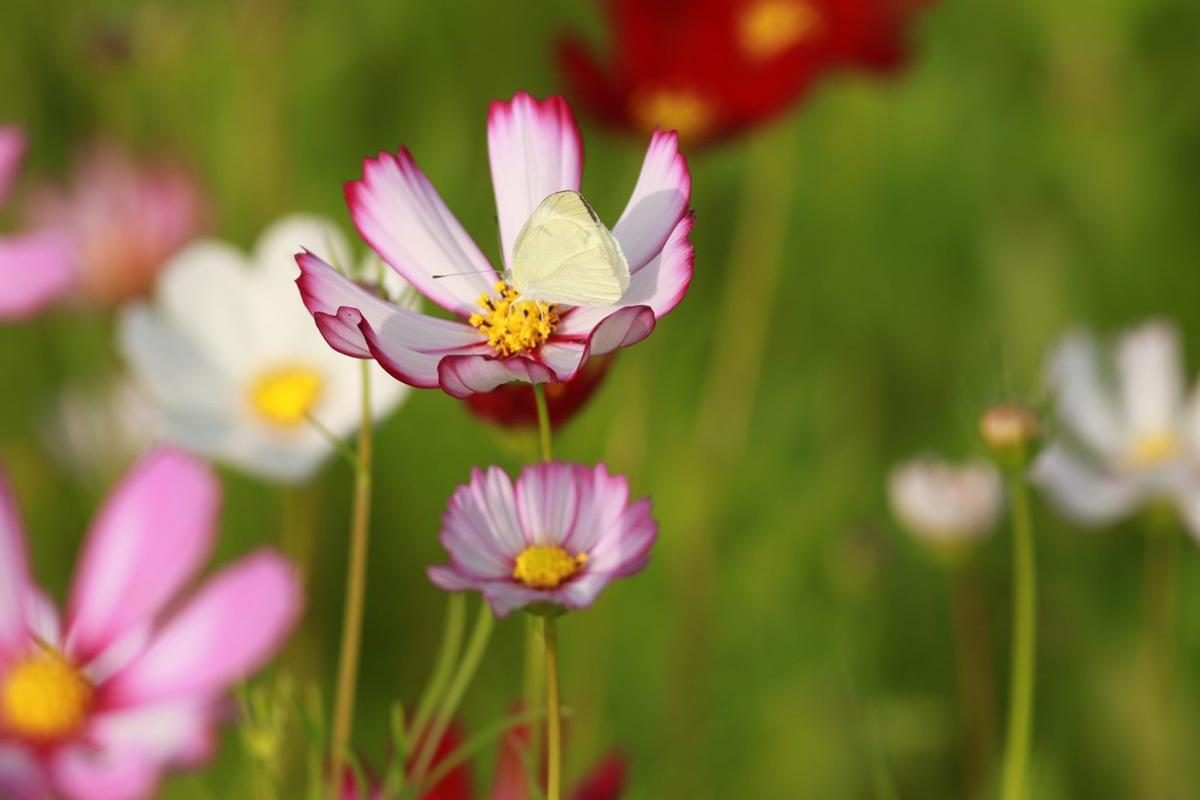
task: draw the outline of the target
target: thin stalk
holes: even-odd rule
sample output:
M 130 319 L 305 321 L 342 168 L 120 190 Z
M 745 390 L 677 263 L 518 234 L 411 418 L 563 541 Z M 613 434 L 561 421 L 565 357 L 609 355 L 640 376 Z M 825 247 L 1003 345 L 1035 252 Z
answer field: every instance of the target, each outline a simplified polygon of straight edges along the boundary
M 423 783 L 432 763 L 437 747 L 440 743 L 483 657 L 494 626 L 494 618 L 486 601 L 480 604 L 480 612 L 470 639 L 440 707 L 437 711 L 428 733 L 420 744 L 420 751 L 413 773 L 413 783 L 418 786 Z
M 1140 651 L 1145 690 L 1143 709 L 1143 735 L 1138 794 L 1142 799 L 1171 796 L 1169 764 L 1173 763 L 1171 748 L 1172 740 L 1169 722 L 1171 716 L 1170 689 L 1172 666 L 1174 659 L 1174 637 L 1178 583 L 1178 534 L 1176 530 L 1155 525 L 1146 534 L 1142 583 L 1142 623 Z
M 445 690 L 460 652 L 465 631 L 466 615 L 466 598 L 464 594 L 454 593 L 449 596 L 446 618 L 446 622 L 439 654 L 429 683 L 420 700 L 408 734 L 408 742 L 418 743 L 421 736 Z
M 370 515 L 372 446 L 372 419 L 370 401 L 370 362 L 363 361 L 361 373 L 361 417 L 358 443 L 346 592 L 331 742 L 331 758 L 334 786 L 339 786 L 345 761 L 345 754 L 349 749 L 354 715 L 355 697 L 361 642 L 361 630 L 365 595 Z
M 1009 476 L 1013 533 L 1013 618 L 1009 708 L 1005 758 L 1002 776 L 1002 800 L 1025 800 L 1034 704 L 1036 648 L 1036 567 L 1029 493 L 1022 469 L 1013 469 Z
M 548 616 L 543 618 L 543 636 L 545 649 L 546 671 L 547 757 L 547 800 L 561 800 L 561 713 L 559 683 L 557 634 L 557 623 L 554 617 Z
M 545 392 L 543 384 L 534 384 L 533 388 L 535 395 L 539 426 L 539 434 L 542 460 L 546 462 L 553 460 L 552 441 L 552 430 Z

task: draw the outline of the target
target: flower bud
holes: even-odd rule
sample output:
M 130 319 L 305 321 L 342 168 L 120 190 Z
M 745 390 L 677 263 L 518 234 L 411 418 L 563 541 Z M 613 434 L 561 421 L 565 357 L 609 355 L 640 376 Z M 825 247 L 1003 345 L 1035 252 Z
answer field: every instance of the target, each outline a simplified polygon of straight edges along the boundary
M 1027 406 L 1015 403 L 991 406 L 982 415 L 979 423 L 981 436 L 999 462 L 1006 465 L 1023 462 L 1031 447 L 1040 436 L 1041 428 L 1040 421 L 1035 411 Z

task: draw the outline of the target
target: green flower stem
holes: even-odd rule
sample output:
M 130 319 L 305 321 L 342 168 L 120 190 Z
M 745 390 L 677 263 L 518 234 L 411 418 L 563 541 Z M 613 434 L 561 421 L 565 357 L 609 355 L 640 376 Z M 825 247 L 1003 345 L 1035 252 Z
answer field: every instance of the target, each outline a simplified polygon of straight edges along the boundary
M 546 462 L 553 460 L 552 443 L 552 431 L 545 391 L 543 384 L 533 384 L 537 408 L 541 453 L 542 460 Z
M 331 741 L 330 740 L 333 787 L 339 787 L 352 732 L 359 658 L 361 646 L 361 632 L 365 592 L 370 520 L 372 444 L 372 420 L 370 400 L 370 362 L 363 361 L 361 373 L 361 418 L 358 442 L 346 591 Z
M 1002 776 L 1002 800 L 1025 800 L 1033 715 L 1036 651 L 1036 566 L 1029 492 L 1022 467 L 1010 471 L 1010 488 L 1013 531 L 1013 627 L 1008 724 L 1005 759 Z
M 410 747 L 418 743 L 438 703 L 442 698 L 460 653 L 465 632 L 466 618 L 466 598 L 464 594 L 455 593 L 450 595 L 447 607 L 445 627 L 438 657 L 429 682 L 418 704 L 417 709 L 407 736 Z
M 561 713 L 558 668 L 557 621 L 553 616 L 545 616 L 543 620 L 543 636 L 545 649 L 546 671 L 547 757 L 547 800 L 561 800 Z
M 479 615 L 466 649 L 428 732 L 420 743 L 420 752 L 413 771 L 413 784 L 418 786 L 423 784 L 428 773 L 437 749 L 485 653 L 494 625 L 494 618 L 486 601 L 481 602 Z

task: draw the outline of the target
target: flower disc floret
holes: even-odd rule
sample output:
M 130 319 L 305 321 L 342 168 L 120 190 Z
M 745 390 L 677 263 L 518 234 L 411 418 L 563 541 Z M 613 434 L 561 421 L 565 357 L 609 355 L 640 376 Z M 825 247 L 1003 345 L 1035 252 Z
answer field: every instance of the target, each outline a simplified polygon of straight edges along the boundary
M 532 300 L 523 300 L 514 288 L 504 282 L 497 282 L 494 287 L 495 295 L 482 294 L 477 303 L 484 313 L 473 313 L 468 320 L 470 325 L 478 329 L 501 357 L 508 357 L 536 350 L 550 338 L 560 320 L 555 305 Z
M 59 739 L 74 733 L 84 722 L 93 697 L 93 688 L 84 676 L 59 653 L 52 650 L 43 650 L 32 655 L 13 666 L 4 677 L 0 689 L 0 717 L 5 728 L 20 736 L 33 740 L 44 741 Z
M 516 558 L 513 570 L 513 577 L 528 587 L 538 589 L 553 589 L 561 585 L 573 576 L 587 561 L 587 554 L 582 552 L 572 557 L 564 548 L 554 545 L 536 545 L 527 548 Z

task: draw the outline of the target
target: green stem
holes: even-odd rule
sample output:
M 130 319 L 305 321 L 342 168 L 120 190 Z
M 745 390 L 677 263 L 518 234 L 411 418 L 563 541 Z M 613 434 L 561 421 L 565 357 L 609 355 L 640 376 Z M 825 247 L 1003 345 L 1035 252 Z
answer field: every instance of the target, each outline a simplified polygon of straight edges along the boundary
M 538 416 L 541 453 L 542 460 L 546 462 L 553 460 L 552 443 L 552 431 L 545 391 L 543 384 L 534 384 L 533 388 L 535 395 Z
M 561 715 L 559 684 L 557 633 L 557 623 L 554 617 L 543 617 L 543 636 L 545 649 L 546 671 L 547 757 L 547 800 L 561 800 Z
M 1178 566 L 1178 531 L 1156 524 L 1146 534 L 1142 584 L 1141 665 L 1145 690 L 1141 704 L 1143 712 L 1141 723 L 1143 730 L 1137 797 L 1150 798 L 1170 796 L 1170 764 L 1174 763 L 1172 756 L 1170 685 L 1173 660 Z
M 460 652 L 465 631 L 466 613 L 466 598 L 464 594 L 454 593 L 449 596 L 445 628 L 439 653 L 430 681 L 418 704 L 416 713 L 408 733 L 408 742 L 413 743 L 418 742 L 448 684 L 453 669 Z
M 332 779 L 335 787 L 339 786 L 345 761 L 344 755 L 349 749 L 353 721 L 365 592 L 370 518 L 372 442 L 372 419 L 370 401 L 370 362 L 364 361 L 362 365 L 361 402 L 361 419 L 359 432 L 346 592 L 331 742 Z
M 423 784 L 437 749 L 483 657 L 494 626 L 494 619 L 487 601 L 482 601 L 477 621 L 460 663 L 449 686 L 444 699 L 434 718 L 433 723 L 420 745 L 421 749 L 413 772 L 415 785 Z
M 1013 622 L 1009 708 L 1002 796 L 1003 800 L 1023 800 L 1028 796 L 1026 788 L 1033 714 L 1036 650 L 1036 598 L 1035 555 L 1029 493 L 1022 468 L 1011 471 L 1010 487 L 1013 534 Z

